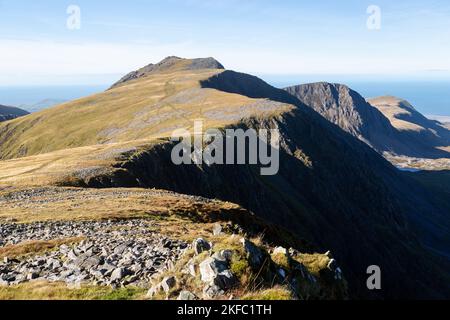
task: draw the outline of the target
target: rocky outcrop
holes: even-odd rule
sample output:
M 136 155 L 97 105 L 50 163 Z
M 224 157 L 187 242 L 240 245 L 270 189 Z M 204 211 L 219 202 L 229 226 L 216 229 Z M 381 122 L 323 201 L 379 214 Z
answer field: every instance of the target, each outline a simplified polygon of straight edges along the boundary
M 253 293 L 254 288 L 265 289 L 271 289 L 282 285 L 294 299 L 345 299 L 347 295 L 347 285 L 341 270 L 337 265 L 336 261 L 323 255 L 311 256 L 302 256 L 298 250 L 279 248 L 273 249 L 269 244 L 261 244 L 257 245 L 247 238 L 235 234 L 212 244 L 210 252 L 205 256 L 205 252 L 198 254 L 191 250 L 186 251 L 184 259 L 177 264 L 174 270 L 162 274 L 159 281 L 149 290 L 147 297 L 153 299 L 169 299 L 186 300 L 209 299 L 233 299 L 245 298 L 246 294 Z M 316 266 L 316 276 L 311 273 L 306 265 L 302 263 L 303 258 L 309 263 L 313 262 Z M 282 249 L 288 261 L 280 261 L 276 256 Z M 272 257 L 267 251 L 273 251 Z M 201 239 L 205 244 L 210 242 Z M 322 258 L 324 262 L 317 262 Z M 172 274 L 177 274 L 177 278 Z

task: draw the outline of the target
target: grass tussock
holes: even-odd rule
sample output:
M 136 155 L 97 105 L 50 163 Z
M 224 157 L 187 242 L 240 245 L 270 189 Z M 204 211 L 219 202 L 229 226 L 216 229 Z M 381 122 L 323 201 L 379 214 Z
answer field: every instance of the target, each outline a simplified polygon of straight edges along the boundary
M 301 254 L 296 257 L 296 260 L 304 265 L 312 275 L 316 276 L 320 276 L 321 271 L 327 269 L 327 267 L 330 261 L 329 257 L 323 254 Z
M 126 287 L 128 288 L 113 289 L 109 287 L 89 286 L 74 289 L 68 288 L 66 284 L 60 283 L 39 282 L 29 282 L 15 286 L 5 287 L 0 287 L 0 300 L 142 300 L 145 296 L 145 289 Z
M 247 300 L 268 301 L 276 301 L 293 300 L 294 298 L 292 292 L 288 289 L 284 287 L 273 287 L 275 288 L 266 289 L 255 292 L 249 293 L 243 296 L 241 300 Z
M 85 239 L 81 237 L 77 237 L 73 238 L 60 239 L 44 241 L 27 241 L 14 245 L 10 245 L 0 248 L 0 259 L 3 259 L 4 257 L 13 258 L 21 258 L 32 255 L 36 255 L 41 254 L 54 249 L 64 244 L 71 245 L 80 242 Z

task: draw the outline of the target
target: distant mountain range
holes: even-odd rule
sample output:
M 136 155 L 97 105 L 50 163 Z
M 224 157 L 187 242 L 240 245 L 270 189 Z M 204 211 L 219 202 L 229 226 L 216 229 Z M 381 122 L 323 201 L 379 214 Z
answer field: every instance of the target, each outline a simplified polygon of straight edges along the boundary
M 14 119 L 28 114 L 30 113 L 26 111 L 18 108 L 0 105 L 0 122 L 1 122 Z
M 450 225 L 449 210 L 444 199 L 394 167 L 379 154 L 384 152 L 439 157 L 447 152 L 436 149 L 442 139 L 438 123 L 431 121 L 427 122 L 409 108 L 390 99 L 373 100 L 375 107 L 348 87 L 323 83 L 299 86 L 283 90 L 275 88 L 254 76 L 224 69 L 214 58 L 188 59 L 170 57 L 160 62 L 132 72 L 104 92 L 70 102 L 24 118 L 0 124 L 0 186 L 40 187 L 41 186 L 91 188 L 154 188 L 237 203 L 265 221 L 286 228 L 299 239 L 313 245 L 315 252 L 331 250 L 345 272 L 352 298 L 450 298 L 450 255 Z M 204 120 L 204 128 L 278 129 L 280 133 L 280 170 L 277 176 L 261 176 L 254 165 L 176 165 L 170 160 L 174 143 L 169 140 L 174 129 L 192 130 L 196 119 Z M 366 287 L 367 267 L 378 265 L 383 273 L 383 290 L 371 291 Z M 407 108 L 409 115 L 395 109 L 390 119 L 385 107 L 389 103 L 400 109 Z M 395 123 L 397 117 L 415 124 L 414 131 L 403 129 L 407 126 Z

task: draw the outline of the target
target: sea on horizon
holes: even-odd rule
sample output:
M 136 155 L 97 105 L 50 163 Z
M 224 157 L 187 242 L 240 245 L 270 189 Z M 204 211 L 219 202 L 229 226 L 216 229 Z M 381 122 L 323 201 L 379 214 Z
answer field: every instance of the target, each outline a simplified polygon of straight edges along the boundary
M 353 80 L 345 81 L 331 81 L 325 78 L 321 81 L 317 76 L 313 78 L 291 78 L 284 80 L 279 78 L 261 77 L 275 87 L 283 88 L 291 85 L 322 81 L 337 82 L 345 84 L 366 98 L 370 98 L 378 96 L 389 95 L 395 96 L 409 101 L 418 111 L 425 115 L 450 117 L 450 80 L 436 81 L 366 81 Z M 106 90 L 109 85 L 77 85 L 73 86 L 65 85 L 59 86 L 18 86 L 10 87 L 0 86 L 0 105 L 16 106 L 33 111 L 38 111 L 41 105 L 45 108 L 53 101 L 57 102 L 68 101 L 87 96 Z

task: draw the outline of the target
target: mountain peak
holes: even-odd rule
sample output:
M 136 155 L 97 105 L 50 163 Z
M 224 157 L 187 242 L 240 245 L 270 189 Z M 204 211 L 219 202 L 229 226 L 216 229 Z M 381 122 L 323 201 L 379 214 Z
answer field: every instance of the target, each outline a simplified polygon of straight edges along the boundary
M 145 77 L 149 75 L 158 73 L 176 71 L 190 70 L 213 69 L 225 69 L 223 65 L 215 59 L 211 57 L 203 58 L 188 59 L 182 58 L 175 56 L 168 56 L 159 62 L 155 64 L 150 64 L 130 73 L 126 75 L 110 88 L 114 88 L 119 86 L 129 81 Z
M 296 97 L 305 104 L 317 112 L 329 121 L 337 125 L 347 132 L 365 142 L 380 152 L 391 149 L 389 136 L 393 135 L 394 129 L 390 124 L 389 121 L 381 112 L 371 105 L 358 93 L 345 85 L 334 83 L 320 82 L 318 83 L 305 84 L 286 88 L 285 90 Z

